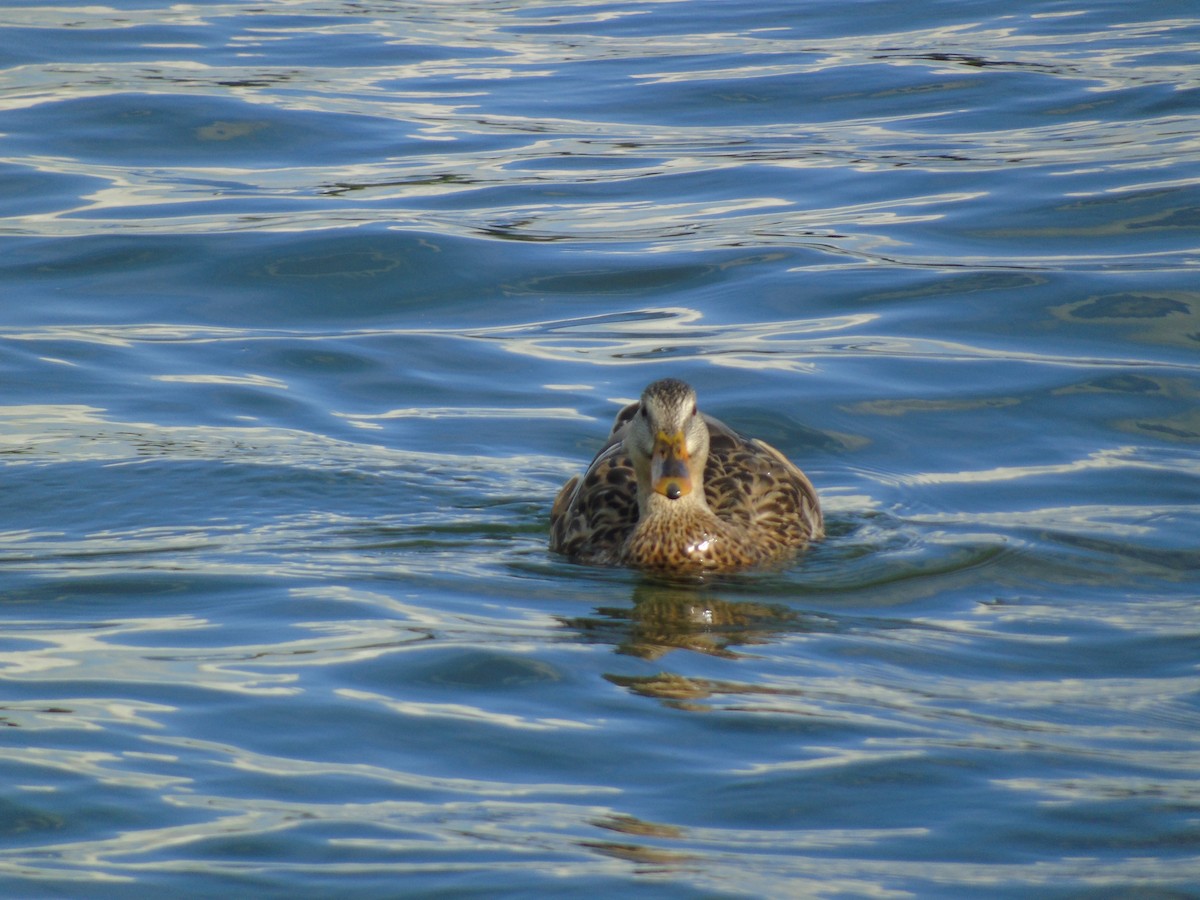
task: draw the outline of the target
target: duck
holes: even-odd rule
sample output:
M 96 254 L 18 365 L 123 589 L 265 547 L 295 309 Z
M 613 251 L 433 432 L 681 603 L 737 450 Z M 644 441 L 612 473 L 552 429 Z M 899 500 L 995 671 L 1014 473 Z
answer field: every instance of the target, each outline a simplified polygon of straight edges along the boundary
M 824 537 L 824 521 L 817 493 L 808 477 L 782 453 L 762 440 L 746 437 L 698 409 L 696 390 L 682 380 L 667 378 L 648 384 L 638 400 L 617 412 L 609 437 L 583 474 L 572 477 L 560 490 L 551 508 L 550 550 L 579 563 L 630 567 L 652 573 L 687 576 L 732 572 L 786 561 L 810 543 Z

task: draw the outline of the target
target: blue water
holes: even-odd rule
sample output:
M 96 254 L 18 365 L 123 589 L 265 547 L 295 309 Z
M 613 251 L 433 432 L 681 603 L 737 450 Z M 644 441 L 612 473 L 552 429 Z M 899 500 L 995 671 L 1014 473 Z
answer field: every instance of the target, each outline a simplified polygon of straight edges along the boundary
M 23 897 L 328 896 L 1182 897 L 1200 889 L 1200 24 L 1194 3 L 944 2 L 535 2 L 174 4 L 118 1 L 110 5 L 6 4 L 0 18 L 0 725 L 0 894 Z M 683 588 L 548 555 L 548 511 L 558 487 L 591 459 L 620 404 L 668 374 L 694 383 L 706 411 L 777 446 L 809 472 L 824 500 L 830 537 L 791 568 Z

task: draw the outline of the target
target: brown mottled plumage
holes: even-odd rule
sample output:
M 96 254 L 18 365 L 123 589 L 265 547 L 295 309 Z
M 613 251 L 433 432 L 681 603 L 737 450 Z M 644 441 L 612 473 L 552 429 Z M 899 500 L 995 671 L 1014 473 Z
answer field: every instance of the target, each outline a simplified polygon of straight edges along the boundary
M 780 560 L 824 534 L 822 516 L 816 493 L 808 478 L 779 452 L 761 440 L 745 438 L 718 421 L 697 411 L 695 390 L 683 382 L 668 378 L 647 386 L 640 400 L 619 411 L 609 438 L 584 475 L 571 478 L 557 496 L 551 514 L 550 548 L 577 561 L 596 564 L 621 564 L 668 574 L 731 571 Z

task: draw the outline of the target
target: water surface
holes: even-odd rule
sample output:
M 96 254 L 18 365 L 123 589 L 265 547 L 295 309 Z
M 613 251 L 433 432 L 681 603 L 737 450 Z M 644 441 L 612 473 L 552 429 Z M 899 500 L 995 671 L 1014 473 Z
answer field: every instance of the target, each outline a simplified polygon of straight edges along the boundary
M 0 720 L 3 724 L 0 883 L 12 896 L 481 895 L 1066 897 L 1183 896 L 1200 884 L 1200 453 L 1200 190 L 1200 22 L 1190 4 L 930 3 L 551 2 L 166 4 L 7 6 L 0 14 L 0 280 L 6 301 L 0 314 Z M 809 472 L 825 503 L 829 537 L 791 568 L 681 586 L 569 563 L 546 552 L 548 510 L 559 485 L 591 459 L 619 405 L 668 374 L 694 383 L 708 412 L 777 446 Z

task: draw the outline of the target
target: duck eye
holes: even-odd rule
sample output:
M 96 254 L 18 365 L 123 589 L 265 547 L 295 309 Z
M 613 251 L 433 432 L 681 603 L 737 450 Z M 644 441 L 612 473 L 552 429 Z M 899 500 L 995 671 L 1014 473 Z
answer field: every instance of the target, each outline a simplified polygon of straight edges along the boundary
M 694 403 L 691 410 L 691 416 L 696 416 L 698 411 L 697 407 Z
M 639 407 L 638 413 L 643 419 L 648 418 L 648 414 L 644 405 Z

